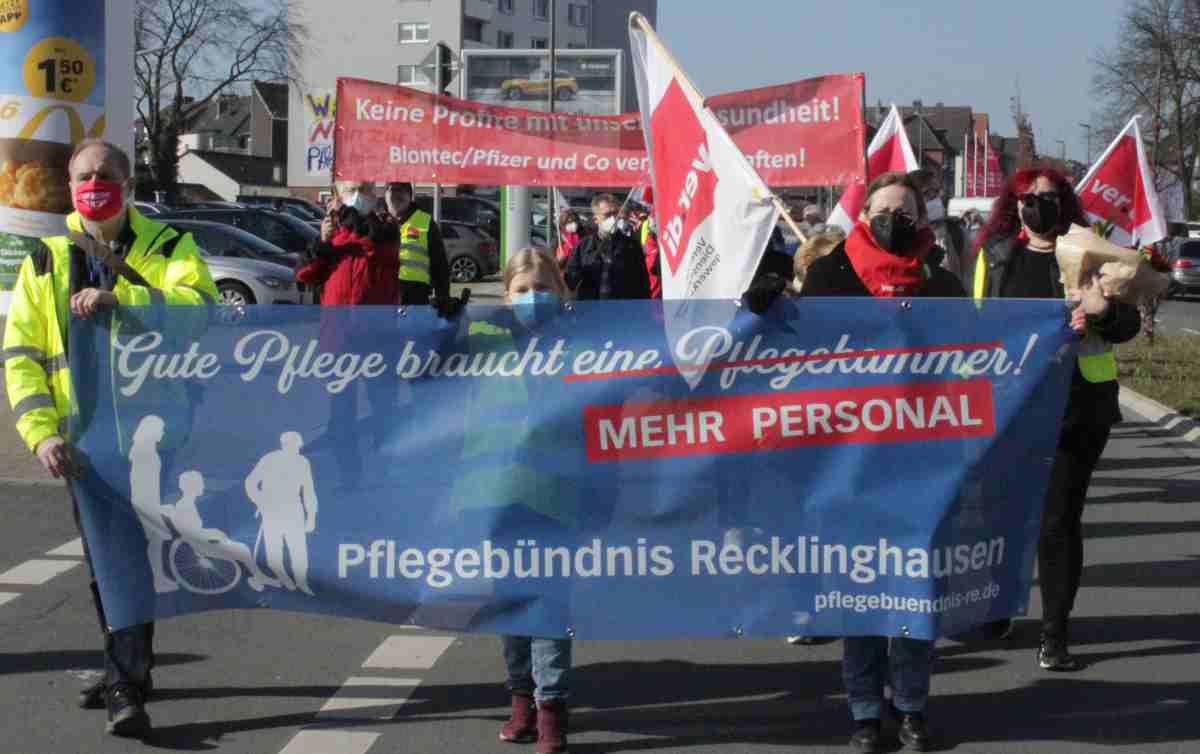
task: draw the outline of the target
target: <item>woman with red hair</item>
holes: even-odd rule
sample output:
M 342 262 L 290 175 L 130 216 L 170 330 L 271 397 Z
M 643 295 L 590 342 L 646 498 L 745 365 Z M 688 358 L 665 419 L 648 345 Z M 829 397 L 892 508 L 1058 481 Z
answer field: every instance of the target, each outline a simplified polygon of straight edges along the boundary
M 1082 566 L 1082 514 L 1091 477 L 1107 442 L 1112 426 L 1121 420 L 1118 402 L 1117 368 L 1111 345 L 1133 339 L 1141 328 L 1138 308 L 1106 297 L 1095 281 L 1078 291 L 1064 291 L 1055 254 L 1057 238 L 1067 232 L 1072 223 L 1087 224 L 1074 191 L 1063 175 L 1047 167 L 1020 171 L 1008 181 L 979 237 L 973 289 L 975 298 L 1070 298 L 1078 301 L 1071 313 L 1071 327 L 1083 337 L 1043 509 L 1038 551 L 1038 566 L 1043 612 L 1038 664 L 1045 670 L 1070 671 L 1078 667 L 1068 650 L 1068 621 L 1079 586 Z M 1005 638 L 1011 631 L 1011 620 L 990 624 L 992 635 Z

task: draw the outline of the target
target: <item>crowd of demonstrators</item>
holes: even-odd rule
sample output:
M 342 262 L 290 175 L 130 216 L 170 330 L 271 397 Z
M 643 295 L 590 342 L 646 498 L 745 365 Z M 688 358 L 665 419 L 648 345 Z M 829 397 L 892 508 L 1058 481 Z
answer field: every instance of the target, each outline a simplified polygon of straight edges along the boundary
M 1135 337 L 1140 323 L 1136 308 L 1105 297 L 1095 281 L 1078 291 L 1063 290 L 1054 253 L 1057 238 L 1083 216 L 1067 179 L 1052 170 L 1034 169 L 1013 176 L 984 227 L 952 230 L 928 175 L 889 173 L 874 179 L 850 235 L 825 227 L 815 205 L 804 208 L 804 240 L 793 256 L 773 240 L 743 300 L 752 313 L 764 314 L 785 291 L 804 297 L 967 297 L 960 275 L 970 248 L 978 249 L 971 280 L 974 297 L 1075 299 L 1070 324 L 1083 338 L 1043 509 L 1038 556 L 1043 615 L 1038 663 L 1046 670 L 1073 670 L 1067 632 L 1082 565 L 1081 517 L 1088 483 L 1119 414 L 1113 344 Z M 129 158 L 114 145 L 89 139 L 76 147 L 68 168 L 76 212 L 66 218 L 70 234 L 50 238 L 21 265 L 4 336 L 5 376 L 20 435 L 52 475 L 70 478 L 80 473 L 63 428 L 75 412 L 66 361 L 66 327 L 58 311 L 85 318 L 118 305 L 158 303 L 212 305 L 217 291 L 192 239 L 131 209 L 132 182 Z M 502 275 L 507 320 L 469 323 L 468 348 L 512 350 L 557 327 L 565 300 L 643 299 L 661 295 L 656 234 L 650 209 L 633 203 L 623 211 L 611 194 L 593 197 L 594 229 L 569 210 L 559 216 L 559 249 L 524 248 L 511 256 Z M 309 261 L 296 272 L 299 280 L 322 288 L 321 305 L 433 305 L 447 319 L 459 316 L 467 299 L 451 300 L 444 247 L 431 217 L 415 207 L 411 183 L 388 184 L 382 213 L 371 182 L 340 182 Z M 510 461 L 474 470 L 456 483 L 450 499 L 464 501 L 458 522 L 468 530 L 533 527 L 566 536 L 585 514 L 582 500 L 573 499 L 570 467 L 554 468 L 555 450 L 565 446 L 552 427 L 531 427 L 466 427 L 481 434 L 466 446 Z M 862 751 L 884 750 L 883 720 L 888 711 L 897 720 L 899 741 L 910 750 L 926 750 L 933 744 L 926 716 L 935 642 L 901 637 L 845 637 L 841 669 L 854 728 L 850 744 Z M 566 752 L 571 640 L 507 635 L 501 638 L 512 712 L 498 733 L 503 741 L 535 743 L 538 754 Z M 107 730 L 118 735 L 143 736 L 150 724 L 144 705 L 151 686 L 153 624 L 109 632 L 94 580 L 92 590 L 104 637 L 105 676 L 80 694 L 80 706 L 107 708 Z M 530 402 L 532 393 L 517 381 L 487 392 L 487 407 Z M 339 464 L 358 454 L 358 438 L 342 438 Z M 1004 620 L 984 627 L 991 637 L 1007 636 L 1012 623 Z M 484 510 L 472 502 L 483 496 L 504 510 Z M 942 264 L 938 243 L 959 264 Z M 833 639 L 789 637 L 796 644 Z M 353 394 L 350 399 L 334 415 L 352 412 Z
M 591 203 L 596 231 L 583 237 L 573 250 L 565 269 L 565 281 L 578 300 L 645 299 L 650 298 L 650 281 L 642 247 L 634 236 L 628 222 L 619 217 L 620 205 L 612 194 L 595 195 Z
M 1014 175 L 994 203 L 990 218 L 980 235 L 980 256 L 974 269 L 973 292 L 975 298 L 1041 298 L 1078 300 L 1071 316 L 1071 326 L 1083 336 L 1043 508 L 1038 549 L 1038 569 L 1043 611 L 1038 663 L 1046 670 L 1072 670 L 1077 664 L 1069 652 L 1069 619 L 1080 584 L 1083 554 L 1082 517 L 1088 485 L 1114 425 L 1121 420 L 1118 399 L 1117 366 L 1111 345 L 1133 339 L 1140 329 L 1140 315 L 1136 307 L 1105 296 L 1095 279 L 1078 291 L 1064 290 L 1055 253 L 1057 239 L 1068 231 L 1072 223 L 1087 224 L 1072 187 L 1062 174 L 1050 169 L 1028 169 Z M 1004 637 L 1012 629 L 1010 620 L 991 625 L 990 634 Z
M 190 234 L 182 234 L 132 208 L 134 181 L 129 158 L 117 145 L 89 138 L 77 144 L 67 164 L 74 211 L 66 218 L 67 234 L 46 238 L 22 263 L 12 294 L 4 336 L 5 380 L 19 435 L 53 477 L 75 479 L 82 474 L 81 462 L 70 447 L 69 420 L 80 413 L 68 370 L 68 317 L 87 319 L 118 306 L 161 304 L 203 306 L 214 304 L 218 292 Z M 121 736 L 142 736 L 151 726 L 144 704 L 152 689 L 153 623 L 110 631 L 97 586 L 86 533 L 78 526 L 92 578 L 91 591 L 103 637 L 104 676 L 78 693 L 80 707 L 107 709 L 106 731 Z M 80 514 L 73 487 L 69 487 L 77 527 Z M 83 357 L 76 353 L 76 364 L 96 357 L 85 350 Z M 188 405 L 183 396 L 174 396 L 176 404 Z

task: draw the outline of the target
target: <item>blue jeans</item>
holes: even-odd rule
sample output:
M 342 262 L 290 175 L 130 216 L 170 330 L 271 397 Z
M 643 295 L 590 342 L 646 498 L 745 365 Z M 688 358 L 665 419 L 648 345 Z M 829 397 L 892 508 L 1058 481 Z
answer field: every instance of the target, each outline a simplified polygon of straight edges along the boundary
M 508 677 L 506 685 L 510 692 L 532 694 L 538 702 L 566 699 L 567 693 L 566 675 L 571 665 L 572 640 L 536 638 L 524 636 L 502 636 L 503 651 Z
M 931 670 L 934 653 L 934 642 L 896 637 L 868 636 L 864 637 L 848 637 L 844 638 L 843 675 L 853 720 L 876 719 L 882 718 L 884 685 L 890 682 L 893 692 L 893 703 L 902 712 L 923 712 L 929 695 Z

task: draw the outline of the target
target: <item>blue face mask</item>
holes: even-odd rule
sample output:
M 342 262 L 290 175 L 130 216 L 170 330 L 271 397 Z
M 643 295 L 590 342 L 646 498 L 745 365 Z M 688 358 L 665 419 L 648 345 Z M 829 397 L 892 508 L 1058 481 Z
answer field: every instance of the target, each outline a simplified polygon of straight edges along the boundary
M 530 329 L 553 319 L 560 311 L 562 304 L 562 299 L 555 291 L 534 291 L 516 294 L 511 298 L 514 315 L 523 326 Z

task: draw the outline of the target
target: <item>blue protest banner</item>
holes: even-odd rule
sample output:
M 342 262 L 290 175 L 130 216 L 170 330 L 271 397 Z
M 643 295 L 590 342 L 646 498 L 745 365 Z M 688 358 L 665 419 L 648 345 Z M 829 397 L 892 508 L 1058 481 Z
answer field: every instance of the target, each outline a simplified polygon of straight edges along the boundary
M 582 638 L 640 638 L 878 634 L 933 638 L 1026 610 L 1040 510 L 1074 362 L 1074 343 L 1061 302 L 937 300 L 782 300 L 763 318 L 724 302 L 605 302 L 545 311 L 473 306 L 451 324 L 424 309 L 281 307 L 218 308 L 209 322 L 194 308 L 127 309 L 71 327 L 71 370 L 80 410 L 71 426 L 88 471 L 75 489 L 109 621 L 115 627 L 203 610 L 262 606 L 472 631 Z M 675 364 L 708 364 L 684 378 Z

